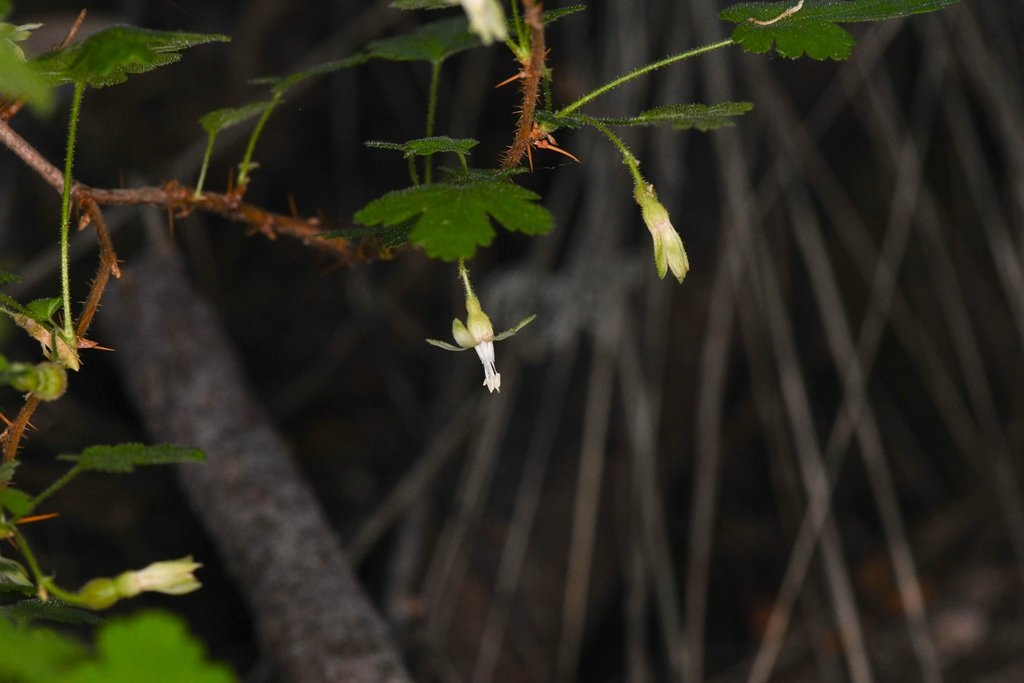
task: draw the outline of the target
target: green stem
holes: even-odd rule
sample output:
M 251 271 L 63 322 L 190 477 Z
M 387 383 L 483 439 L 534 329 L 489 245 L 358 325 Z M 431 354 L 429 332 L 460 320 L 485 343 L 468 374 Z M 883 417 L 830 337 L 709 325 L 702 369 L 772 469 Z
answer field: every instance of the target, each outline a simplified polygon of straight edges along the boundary
M 408 164 L 410 175 L 411 181 L 414 186 L 418 186 L 420 183 L 416 166 L 416 160 L 415 156 L 410 154 L 408 157 Z
M 27 540 L 17 527 L 11 525 L 9 529 L 14 543 L 18 548 L 25 560 L 37 586 L 45 585 L 48 581 L 43 575 L 37 560 L 28 543 Z
M 276 93 L 274 98 L 264 111 L 257 123 L 249 139 L 243 159 L 239 165 L 239 173 L 237 177 L 237 190 L 243 193 L 248 181 L 248 174 L 257 141 L 273 109 L 280 100 Z
M 69 246 L 70 242 L 71 194 L 73 179 L 72 173 L 74 152 L 77 135 L 77 127 L 85 85 L 84 81 L 75 84 L 72 102 L 66 149 L 61 209 L 60 248 L 60 269 L 63 316 L 63 335 L 67 343 L 76 346 L 71 304 L 69 271 L 70 263 Z
M 639 171 L 639 162 L 622 140 L 609 128 L 603 123 L 596 119 L 591 119 L 588 117 L 587 123 L 593 126 L 608 138 L 619 150 L 623 157 L 623 161 L 629 168 L 636 184 L 641 184 L 645 182 Z
M 444 60 L 434 60 L 432 64 L 431 80 L 430 84 L 428 100 L 428 105 L 425 137 L 431 137 L 434 135 L 434 131 L 441 67 Z M 430 184 L 432 177 L 432 157 L 429 155 L 425 157 L 424 166 L 424 182 Z
M 30 503 L 31 507 L 29 511 L 37 509 L 40 504 L 57 492 L 66 485 L 81 472 L 81 468 L 76 465 L 36 496 Z
M 197 200 L 201 197 L 202 189 L 209 164 L 212 154 L 213 145 L 214 145 L 215 134 L 211 133 L 208 137 L 208 142 L 206 147 L 200 172 L 195 191 L 194 196 Z
M 510 4 L 511 6 L 512 22 L 515 29 L 517 38 L 516 43 L 518 50 L 512 49 L 517 55 L 524 50 L 528 53 L 529 49 L 526 45 L 526 39 L 519 13 L 518 6 L 518 0 L 511 0 Z
M 51 578 L 43 577 L 40 582 L 45 587 L 47 592 L 62 601 L 71 605 L 83 605 L 83 601 L 77 593 L 64 590 L 57 586 Z
M 555 113 L 555 117 L 564 116 L 578 109 L 582 106 L 609 91 L 633 79 L 683 60 L 734 44 L 733 39 L 726 39 L 719 42 L 692 49 L 663 59 L 639 68 L 603 85 L 564 107 Z

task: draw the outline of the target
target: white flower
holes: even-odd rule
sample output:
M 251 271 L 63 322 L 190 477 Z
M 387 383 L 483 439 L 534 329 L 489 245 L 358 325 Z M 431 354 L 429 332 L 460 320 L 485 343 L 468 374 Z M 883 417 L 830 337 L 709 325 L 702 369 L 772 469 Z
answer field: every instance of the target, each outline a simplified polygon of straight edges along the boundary
M 202 565 L 193 561 L 191 555 L 180 559 L 153 563 L 141 570 L 125 572 L 114 579 L 121 597 L 133 597 L 144 591 L 160 592 L 165 594 L 180 595 L 197 590 L 202 586 L 193 574 Z
M 428 343 L 449 351 L 463 351 L 471 348 L 475 349 L 483 365 L 485 376 L 483 384 L 491 392 L 500 391 L 500 373 L 496 372 L 494 342 L 503 340 L 512 336 L 536 317 L 532 315 L 522 320 L 514 327 L 495 336 L 489 317 L 483 312 L 479 301 L 473 292 L 464 263 L 461 259 L 459 265 L 459 274 L 463 282 L 466 294 L 467 320 L 465 324 L 460 319 L 454 319 L 452 325 L 452 334 L 458 346 L 434 339 L 426 339 Z
M 468 17 L 472 31 L 478 34 L 483 44 L 488 45 L 497 40 L 504 41 L 508 36 L 508 27 L 500 0 L 452 0 L 452 4 L 461 4 Z
M 679 282 L 682 282 L 689 269 L 689 261 L 680 236 L 671 223 L 667 210 L 659 201 L 652 185 L 645 182 L 638 182 L 635 187 L 634 196 L 641 209 L 643 218 L 653 238 L 656 267 L 660 278 L 664 278 L 669 268 Z

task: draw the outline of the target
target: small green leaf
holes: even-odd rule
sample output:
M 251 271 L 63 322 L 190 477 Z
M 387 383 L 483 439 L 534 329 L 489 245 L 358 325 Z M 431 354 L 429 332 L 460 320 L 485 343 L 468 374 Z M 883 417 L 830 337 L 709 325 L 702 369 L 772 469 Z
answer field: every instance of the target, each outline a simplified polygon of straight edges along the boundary
M 82 471 L 97 471 L 115 473 L 128 473 L 133 471 L 136 466 L 169 464 L 205 461 L 205 454 L 197 449 L 180 447 L 167 444 L 147 445 L 136 443 L 112 445 L 100 445 L 88 447 L 77 455 L 59 455 L 58 460 L 75 462 Z
M 207 113 L 199 119 L 199 123 L 208 134 L 215 135 L 225 129 L 260 115 L 274 104 L 269 100 L 248 103 L 239 107 L 218 109 Z
M 422 60 L 434 63 L 439 62 L 459 52 L 480 46 L 480 38 L 475 34 L 470 32 L 468 22 L 464 16 L 460 16 L 434 22 L 419 27 L 407 34 L 374 41 L 368 44 L 367 53 L 369 57 L 398 61 L 411 61 Z
M 750 20 L 771 21 L 796 5 L 794 1 L 762 3 L 747 2 L 731 6 L 719 13 L 722 20 L 737 24 L 731 38 L 749 52 L 767 52 L 774 44 L 778 53 L 784 57 L 797 58 L 804 54 L 818 60 L 827 59 L 844 60 L 850 56 L 855 39 L 837 24 L 855 22 L 878 21 L 934 11 L 954 3 L 958 0 L 806 0 L 802 8 L 783 18 L 767 25 L 760 25 Z
M 0 463 L 0 485 L 8 485 L 12 480 L 17 468 L 21 463 L 17 460 L 11 460 Z M 7 361 L 0 355 L 0 365 L 3 365 Z
M 9 488 L 0 491 L 0 507 L 6 510 L 14 517 L 21 517 L 31 512 L 33 507 L 32 503 L 33 499 L 30 495 L 19 489 Z
M 562 8 L 546 11 L 542 13 L 542 22 L 547 25 L 565 17 L 587 9 L 587 5 L 579 4 L 577 5 L 573 5 Z
M 61 297 L 53 297 L 51 298 L 42 298 L 31 301 L 25 305 L 25 309 L 30 317 L 38 322 L 43 323 L 49 322 L 54 314 L 60 309 L 62 302 Z
M 398 226 L 415 219 L 409 240 L 425 249 L 428 256 L 450 261 L 472 257 L 477 247 L 489 245 L 495 236 L 491 218 L 510 230 L 532 235 L 548 233 L 554 225 L 551 214 L 536 202 L 540 196 L 513 183 L 489 181 L 426 184 L 389 193 L 369 203 L 354 216 L 361 224 Z
M 27 569 L 17 561 L 7 558 L 0 557 L 0 592 L 17 594 L 27 596 L 35 593 L 35 587 L 30 578 Z
M 231 39 L 224 35 L 157 31 L 125 26 L 115 26 L 96 33 L 78 44 L 46 54 L 32 62 L 39 72 L 55 84 L 71 82 L 82 83 L 97 88 L 122 83 L 132 74 L 144 73 L 179 60 L 181 50 L 209 42 L 225 42 Z
M 0 614 L 13 622 L 21 628 L 33 622 L 44 621 L 76 625 L 93 625 L 100 624 L 103 620 L 93 613 L 66 604 L 52 597 L 45 601 L 35 598 L 21 601 L 0 607 Z
M 183 620 L 176 615 L 148 610 L 128 618 L 113 619 L 102 627 L 97 638 L 96 659 L 86 663 L 59 680 L 63 683 L 109 683 L 113 681 L 187 681 L 191 683 L 231 683 L 235 679 L 228 666 L 208 660 L 202 644 L 189 633 Z
M 394 143 L 382 141 L 366 141 L 365 146 L 373 148 L 403 151 L 406 157 L 415 156 L 428 156 L 445 152 L 452 152 L 462 156 L 469 154 L 470 150 L 480 142 L 470 138 L 453 138 L 445 136 L 431 137 L 411 140 L 404 143 Z

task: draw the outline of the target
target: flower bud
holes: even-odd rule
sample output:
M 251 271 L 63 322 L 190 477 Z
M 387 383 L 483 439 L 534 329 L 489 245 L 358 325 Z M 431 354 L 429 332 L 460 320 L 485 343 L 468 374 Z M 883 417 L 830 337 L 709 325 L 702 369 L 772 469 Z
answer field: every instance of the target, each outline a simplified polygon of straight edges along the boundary
M 121 599 L 134 597 L 146 591 L 175 595 L 179 595 L 191 592 L 202 586 L 192 573 L 203 565 L 193 562 L 191 555 L 177 560 L 156 562 L 140 570 L 125 572 L 113 578 L 97 578 L 86 583 L 77 594 L 79 604 L 90 609 L 98 610 L 108 608 Z
M 689 269 L 689 262 L 681 238 L 672 225 L 667 210 L 659 201 L 652 185 L 644 182 L 636 183 L 634 197 L 641 208 L 643 218 L 653 238 L 656 267 L 660 278 L 664 278 L 669 268 L 677 279 L 681 283 Z

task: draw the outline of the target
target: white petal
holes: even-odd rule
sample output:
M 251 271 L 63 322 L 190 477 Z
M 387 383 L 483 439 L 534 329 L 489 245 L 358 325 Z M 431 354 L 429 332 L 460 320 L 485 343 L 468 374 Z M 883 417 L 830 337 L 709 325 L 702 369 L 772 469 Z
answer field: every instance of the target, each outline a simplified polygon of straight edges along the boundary
M 484 378 L 483 385 L 487 387 L 491 393 L 497 390 L 500 394 L 500 373 L 495 373 Z
M 478 355 L 484 367 L 485 377 L 483 384 L 492 392 L 498 390 L 500 394 L 500 374 L 496 372 L 494 347 L 493 342 L 483 342 L 475 347 Z

